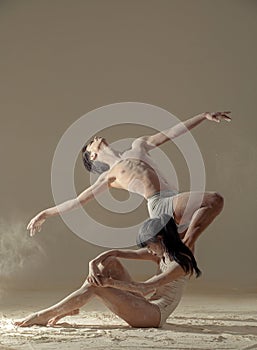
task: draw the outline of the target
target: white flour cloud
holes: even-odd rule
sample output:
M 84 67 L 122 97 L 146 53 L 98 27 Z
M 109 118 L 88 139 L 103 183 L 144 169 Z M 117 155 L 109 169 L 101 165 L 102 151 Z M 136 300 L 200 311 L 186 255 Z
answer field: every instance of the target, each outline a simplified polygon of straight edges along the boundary
M 18 275 L 20 276 L 25 274 L 38 266 L 45 256 L 44 250 L 36 240 L 31 238 L 26 230 L 26 225 L 22 222 L 13 223 L 0 219 L 0 288 L 2 288 Z

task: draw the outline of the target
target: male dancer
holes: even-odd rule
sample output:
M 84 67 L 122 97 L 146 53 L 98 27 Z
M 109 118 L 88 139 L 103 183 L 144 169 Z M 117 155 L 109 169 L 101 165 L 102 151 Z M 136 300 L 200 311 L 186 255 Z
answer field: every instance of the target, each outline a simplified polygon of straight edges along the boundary
M 38 231 L 40 231 L 43 223 L 47 218 L 73 209 L 88 202 L 95 196 L 111 187 L 124 189 L 142 195 L 147 201 L 150 217 L 154 217 L 164 213 L 168 214 L 173 217 L 177 225 L 180 236 L 184 243 L 190 248 L 192 248 L 192 244 L 221 211 L 223 207 L 223 197 L 218 193 L 214 191 L 210 192 L 189 192 L 179 193 L 173 184 L 170 184 L 159 172 L 156 166 L 149 155 L 149 151 L 156 147 L 185 133 L 204 121 L 211 121 L 220 122 L 221 120 L 232 121 L 228 115 L 230 111 L 225 112 L 215 112 L 211 113 L 207 112 L 202 113 L 161 132 L 152 135 L 139 137 L 133 141 L 131 148 L 126 151 L 121 153 L 111 148 L 105 139 L 101 137 L 96 137 L 82 148 L 82 153 L 83 161 L 87 170 L 101 174 L 93 185 L 86 189 L 75 198 L 64 202 L 54 207 L 43 210 L 30 221 L 27 227 L 32 237 Z M 187 205 L 190 196 L 190 202 L 188 206 Z

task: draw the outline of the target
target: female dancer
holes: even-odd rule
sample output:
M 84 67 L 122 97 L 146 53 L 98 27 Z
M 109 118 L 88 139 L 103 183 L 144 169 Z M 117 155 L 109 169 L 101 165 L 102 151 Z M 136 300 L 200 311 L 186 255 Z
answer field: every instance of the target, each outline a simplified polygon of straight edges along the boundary
M 198 277 L 200 273 L 192 251 L 182 242 L 178 234 L 176 224 L 171 216 L 163 214 L 158 217 L 146 220 L 140 229 L 137 241 L 140 250 L 120 250 L 114 249 L 103 253 L 89 263 L 89 274 L 84 284 L 77 290 L 58 303 L 53 306 L 30 315 L 22 321 L 14 322 L 18 326 L 46 325 L 52 326 L 65 316 L 77 314 L 80 308 L 84 305 L 93 297 L 99 297 L 109 309 L 128 323 L 131 327 L 161 327 L 177 306 L 181 298 L 186 280 L 194 273 Z M 154 261 L 158 266 L 156 275 L 144 282 L 137 282 L 133 280 L 118 258 L 148 260 Z

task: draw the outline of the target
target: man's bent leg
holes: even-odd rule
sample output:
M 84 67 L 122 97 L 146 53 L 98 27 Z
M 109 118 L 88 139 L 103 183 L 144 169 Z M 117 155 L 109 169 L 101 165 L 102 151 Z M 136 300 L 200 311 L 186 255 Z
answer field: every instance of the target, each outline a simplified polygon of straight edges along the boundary
M 174 218 L 177 223 L 181 223 L 182 216 L 183 218 L 183 222 L 190 220 L 190 223 L 188 227 L 187 231 L 184 232 L 183 242 L 188 246 L 192 248 L 196 240 L 199 236 L 205 229 L 215 218 L 222 210 L 224 203 L 224 199 L 219 193 L 215 192 L 207 192 L 203 193 L 199 192 L 188 192 L 180 194 L 173 197 L 173 204 Z M 188 201 L 190 196 L 190 202 Z

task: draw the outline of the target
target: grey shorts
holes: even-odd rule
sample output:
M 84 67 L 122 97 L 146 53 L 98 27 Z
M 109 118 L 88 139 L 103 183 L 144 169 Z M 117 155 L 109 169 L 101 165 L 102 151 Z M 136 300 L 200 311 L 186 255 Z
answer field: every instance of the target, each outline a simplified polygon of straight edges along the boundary
M 174 220 L 173 201 L 173 197 L 178 194 L 178 192 L 173 190 L 164 190 L 159 192 L 158 192 L 152 196 L 147 199 L 147 205 L 150 218 L 156 217 L 163 213 L 170 215 Z M 181 225 L 177 225 L 178 232 L 180 233 L 185 231 L 188 227 L 190 222 Z

